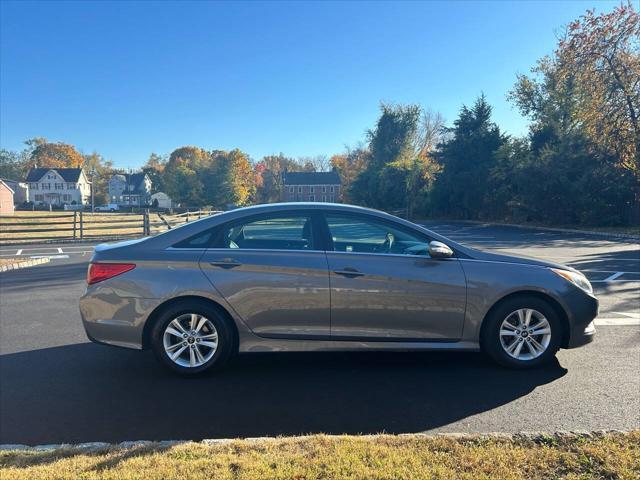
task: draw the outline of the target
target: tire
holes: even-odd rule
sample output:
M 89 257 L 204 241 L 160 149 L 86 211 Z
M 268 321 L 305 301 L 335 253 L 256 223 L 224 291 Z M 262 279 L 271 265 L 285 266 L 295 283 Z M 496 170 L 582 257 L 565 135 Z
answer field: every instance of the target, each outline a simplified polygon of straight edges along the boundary
M 184 376 L 191 376 L 221 369 L 231 357 L 235 351 L 234 330 L 229 320 L 206 302 L 192 301 L 186 301 L 172 305 L 160 314 L 152 327 L 151 336 L 151 346 L 159 362 L 172 371 Z M 195 329 L 190 330 L 192 314 L 196 314 Z M 175 360 L 169 357 L 170 353 L 174 355 L 179 354 Z M 183 338 L 177 337 L 176 332 L 181 334 Z M 179 329 L 174 321 L 183 328 Z M 215 343 L 215 348 L 208 346 Z M 195 332 L 199 326 L 200 330 Z
M 485 320 L 482 330 L 480 342 L 482 350 L 499 364 L 511 368 L 521 369 L 534 368 L 546 363 L 553 359 L 559 349 L 563 333 L 563 323 L 550 303 L 540 298 L 533 296 L 518 296 L 506 300 L 497 305 Z M 529 320 L 529 329 L 522 329 L 521 325 L 525 324 L 529 311 L 532 311 Z

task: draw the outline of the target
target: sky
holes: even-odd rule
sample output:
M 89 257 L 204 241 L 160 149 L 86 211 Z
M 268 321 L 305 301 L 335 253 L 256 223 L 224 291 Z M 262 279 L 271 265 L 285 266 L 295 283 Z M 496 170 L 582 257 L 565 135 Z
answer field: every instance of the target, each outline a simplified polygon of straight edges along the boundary
M 75 145 L 82 153 L 98 152 L 121 168 L 140 168 L 152 152 L 166 154 L 183 145 L 195 145 L 207 149 L 242 149 L 257 161 L 264 155 L 281 153 L 294 157 L 336 154 L 365 140 L 366 131 L 375 125 L 381 102 L 415 103 L 442 113 L 450 125 L 463 104 L 470 105 L 483 92 L 494 109 L 494 120 L 508 135 L 526 134 L 527 122 L 505 97 L 516 81 L 516 73 L 527 73 L 539 58 L 552 52 L 562 27 L 589 9 L 611 10 L 619 1 L 470 1 L 390 3 L 378 2 L 144 2 L 106 1 L 36 2 L 0 0 L 0 147 L 20 151 L 25 140 L 36 136 Z

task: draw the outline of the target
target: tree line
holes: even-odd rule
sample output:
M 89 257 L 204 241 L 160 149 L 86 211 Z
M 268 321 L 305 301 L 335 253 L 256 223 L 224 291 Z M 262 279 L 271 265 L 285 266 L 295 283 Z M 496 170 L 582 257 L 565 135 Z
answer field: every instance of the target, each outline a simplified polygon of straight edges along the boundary
M 445 217 L 463 219 L 521 221 L 561 224 L 621 225 L 640 222 L 640 18 L 630 2 L 600 15 L 591 10 L 567 26 L 553 53 L 539 60 L 528 75 L 520 75 L 507 97 L 530 122 L 528 133 L 522 137 L 508 136 L 492 119 L 492 108 L 482 94 L 470 105 L 462 107 L 452 125 L 447 125 L 441 114 L 419 105 L 382 104 L 379 118 L 361 145 L 332 156 L 293 158 L 280 154 L 266 156 L 255 162 L 242 150 L 208 150 L 195 146 L 183 146 L 166 155 L 152 153 L 142 169 L 151 177 L 155 191 L 164 191 L 183 206 L 226 206 L 279 201 L 282 190 L 282 172 L 337 170 L 342 180 L 343 201 L 386 210 L 405 209 L 410 217 Z M 23 178 L 30 166 L 81 166 L 94 173 L 97 201 L 107 201 L 107 179 L 119 170 L 97 153 L 82 155 L 73 146 L 37 138 L 28 140 L 24 152 L 0 151 L 0 177 Z

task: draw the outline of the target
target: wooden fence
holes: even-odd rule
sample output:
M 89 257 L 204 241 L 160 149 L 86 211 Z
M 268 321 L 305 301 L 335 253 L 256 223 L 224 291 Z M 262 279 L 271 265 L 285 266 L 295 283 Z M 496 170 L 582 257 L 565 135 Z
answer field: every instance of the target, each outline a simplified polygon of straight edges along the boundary
M 80 211 L 68 212 L 55 212 L 48 214 L 37 212 L 20 214 L 20 212 L 10 216 L 0 216 L 0 245 L 5 244 L 26 243 L 58 240 L 62 241 L 85 240 L 106 240 L 124 238 L 132 238 L 156 234 L 194 220 L 218 213 L 218 211 L 208 211 L 198 210 L 176 215 L 167 215 L 146 211 L 139 213 L 92 213 Z

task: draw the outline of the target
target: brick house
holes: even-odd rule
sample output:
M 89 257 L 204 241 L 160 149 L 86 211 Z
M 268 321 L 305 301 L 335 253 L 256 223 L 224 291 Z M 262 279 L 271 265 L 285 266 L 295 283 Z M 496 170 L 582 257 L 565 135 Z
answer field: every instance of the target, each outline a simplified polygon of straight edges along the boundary
M 335 171 L 325 172 L 285 172 L 283 174 L 283 188 L 281 194 L 281 201 L 286 202 L 341 202 L 341 182 L 339 174 Z

